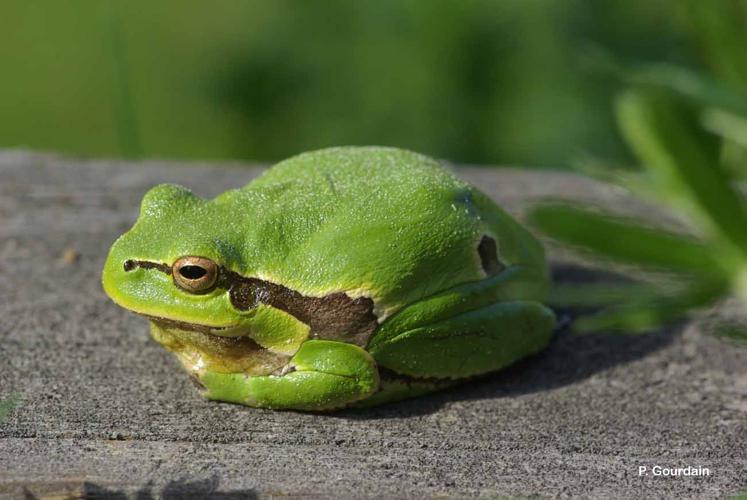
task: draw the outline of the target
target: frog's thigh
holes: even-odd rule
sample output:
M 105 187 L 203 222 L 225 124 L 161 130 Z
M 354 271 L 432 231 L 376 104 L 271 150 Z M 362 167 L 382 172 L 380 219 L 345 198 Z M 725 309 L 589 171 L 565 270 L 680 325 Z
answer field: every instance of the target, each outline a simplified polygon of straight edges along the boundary
M 431 324 L 423 325 L 395 335 L 388 335 L 386 339 L 373 339 L 368 349 L 379 365 L 399 373 L 415 377 L 458 378 L 481 374 L 502 368 L 530 354 L 540 350 L 550 341 L 555 321 L 554 313 L 540 303 L 527 301 L 497 303 L 471 311 Z
M 309 340 L 304 342 L 291 360 L 289 366 L 292 371 L 283 375 L 259 376 L 249 376 L 242 374 L 205 373 L 199 380 L 207 388 L 205 396 L 211 399 L 234 402 L 252 406 L 281 409 L 324 410 L 342 407 L 366 397 L 377 389 L 379 381 L 375 363 L 366 351 L 354 345 L 340 342 L 323 340 Z

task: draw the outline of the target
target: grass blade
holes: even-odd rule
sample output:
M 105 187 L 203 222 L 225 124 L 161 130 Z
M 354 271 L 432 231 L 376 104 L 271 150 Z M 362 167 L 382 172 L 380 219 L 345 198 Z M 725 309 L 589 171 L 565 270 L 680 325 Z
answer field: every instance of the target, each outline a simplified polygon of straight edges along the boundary
M 528 217 L 531 222 L 549 236 L 562 242 L 578 246 L 607 258 L 624 263 L 667 269 L 707 274 L 711 275 L 720 269 L 720 265 L 712 256 L 711 250 L 705 245 L 693 239 L 680 235 L 642 226 L 623 219 L 597 213 L 567 205 L 546 205 L 535 207 Z
M 649 297 L 653 300 L 662 293 L 660 289 L 648 283 L 634 282 L 626 282 L 614 283 L 607 282 L 603 283 L 588 283 L 580 284 L 576 283 L 562 284 L 557 284 L 552 287 L 546 302 L 552 308 L 598 308 L 618 305 L 627 301 L 632 297 Z
M 632 301 L 622 306 L 607 309 L 598 314 L 581 318 L 573 324 L 573 330 L 579 333 L 587 333 L 599 331 L 640 333 L 684 317 L 691 310 L 711 304 L 727 291 L 724 285 L 719 283 L 701 283 L 680 294 L 672 297 L 660 297 L 653 301 L 646 297 L 634 297 Z
M 736 143 L 743 147 L 747 148 L 747 117 L 728 112 L 717 108 L 706 108 L 701 115 L 702 125 L 711 132 Z
M 747 217 L 742 199 L 730 184 L 730 178 L 718 164 L 719 144 L 715 137 L 699 129 L 698 116 L 670 96 L 654 93 L 628 91 L 617 99 L 617 113 L 620 126 L 629 143 L 647 168 L 653 173 L 660 183 L 662 190 L 674 198 L 685 197 L 694 215 L 710 226 L 713 236 L 722 237 L 742 250 L 747 249 Z
M 722 108 L 738 114 L 747 114 L 747 96 L 732 88 L 712 78 L 685 68 L 665 63 L 651 64 L 631 72 L 627 78 L 630 83 L 659 86 L 676 92 L 704 106 Z
M 721 108 L 730 112 L 747 116 L 747 94 L 741 86 L 726 83 L 707 74 L 689 69 L 685 67 L 663 62 L 636 62 L 623 60 L 604 47 L 591 44 L 581 54 L 581 64 L 589 71 L 597 74 L 606 75 L 632 86 L 642 86 L 655 87 L 675 93 L 701 106 Z

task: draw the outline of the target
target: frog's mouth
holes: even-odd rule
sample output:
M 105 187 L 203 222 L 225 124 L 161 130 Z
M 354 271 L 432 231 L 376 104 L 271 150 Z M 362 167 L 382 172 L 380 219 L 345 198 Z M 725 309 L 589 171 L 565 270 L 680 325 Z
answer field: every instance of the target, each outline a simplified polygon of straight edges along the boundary
M 238 326 L 222 326 L 222 327 L 193 323 L 141 313 L 142 316 L 157 324 L 161 328 L 182 330 L 187 331 L 202 333 L 207 335 L 211 335 L 225 337 L 235 337 L 244 336 L 249 333 L 249 329 L 243 329 Z

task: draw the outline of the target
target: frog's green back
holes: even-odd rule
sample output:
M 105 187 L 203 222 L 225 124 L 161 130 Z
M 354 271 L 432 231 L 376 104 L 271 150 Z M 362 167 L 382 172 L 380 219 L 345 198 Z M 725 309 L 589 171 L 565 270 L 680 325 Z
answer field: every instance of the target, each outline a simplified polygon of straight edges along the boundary
M 244 276 L 272 281 L 311 297 L 342 291 L 353 297 L 372 297 L 378 317 L 386 316 L 405 305 L 461 283 L 483 279 L 486 275 L 477 248 L 484 235 L 495 240 L 502 265 L 522 264 L 538 280 L 545 281 L 543 249 L 537 241 L 482 193 L 453 175 L 432 159 L 409 151 L 378 147 L 340 147 L 305 153 L 280 163 L 242 189 L 231 190 L 210 201 L 201 200 L 185 190 L 169 186 L 157 187 L 145 197 L 138 222 L 128 237 L 128 245 L 117 250 L 127 257 L 169 263 L 184 255 L 205 256 Z
M 245 272 L 256 273 L 309 295 L 318 295 L 345 290 L 348 294 L 372 296 L 380 312 L 387 312 L 459 283 L 482 279 L 486 275 L 476 248 L 482 237 L 488 235 L 496 240 L 500 259 L 506 265 L 520 263 L 545 270 L 542 249 L 535 240 L 481 193 L 449 172 L 433 159 L 405 150 L 376 147 L 347 147 L 327 149 L 303 154 L 282 162 L 241 190 L 227 193 L 220 198 L 235 205 L 239 213 L 256 198 L 263 200 L 254 215 L 249 215 L 246 221 L 251 227 L 244 242 Z

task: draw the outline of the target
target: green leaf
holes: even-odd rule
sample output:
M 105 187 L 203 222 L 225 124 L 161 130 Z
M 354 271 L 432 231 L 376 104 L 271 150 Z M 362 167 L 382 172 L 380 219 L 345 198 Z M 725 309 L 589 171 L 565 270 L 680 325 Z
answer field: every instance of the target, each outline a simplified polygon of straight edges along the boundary
M 649 228 L 615 217 L 600 214 L 567 205 L 546 205 L 536 207 L 529 213 L 529 220 L 550 237 L 566 243 L 579 246 L 600 256 L 624 263 L 712 275 L 721 271 L 721 265 L 713 256 L 713 251 L 707 246 L 691 238 L 673 233 Z
M 669 63 L 653 62 L 636 63 L 624 60 L 601 45 L 590 44 L 580 53 L 582 66 L 594 73 L 606 75 L 632 86 L 642 86 L 655 87 L 675 93 L 705 107 L 714 107 L 747 116 L 747 94 L 740 86 L 727 84 L 707 74 Z
M 614 161 L 598 157 L 588 152 L 584 151 L 575 156 L 570 163 L 573 170 L 584 175 L 599 181 L 619 185 L 626 187 L 630 184 L 640 182 L 641 172 L 637 167 L 620 165 Z
M 730 172 L 732 177 L 742 182 L 747 179 L 747 117 L 739 115 L 717 108 L 707 108 L 702 111 L 700 116 L 702 125 L 706 130 L 723 138 L 721 154 L 721 163 L 726 170 Z
M 557 284 L 552 287 L 546 302 L 552 308 L 565 307 L 597 308 L 616 305 L 626 302 L 632 297 L 650 297 L 652 300 L 662 292 L 656 287 L 648 283 L 634 282 L 630 283 L 626 282 L 616 283 L 606 282 L 602 283 L 569 283 Z
M 652 63 L 631 71 L 626 78 L 631 84 L 659 86 L 671 90 L 704 106 L 719 107 L 737 113 L 747 115 L 747 95 L 708 76 L 685 68 L 665 63 Z
M 642 198 L 654 202 L 660 202 L 662 197 L 656 185 L 651 181 L 649 172 L 643 171 L 639 168 L 635 169 L 617 165 L 610 161 L 606 161 L 589 154 L 585 154 L 572 160 L 571 165 L 574 171 L 599 181 L 620 186 Z
M 747 17 L 747 3 L 741 0 L 718 2 L 711 2 L 699 0 L 685 0 L 682 4 L 685 8 L 684 12 L 688 25 L 688 30 L 695 36 L 702 59 L 721 78 L 747 88 L 747 60 L 744 56 L 744 48 L 747 44 L 747 32 L 745 28 L 745 21 Z
M 607 309 L 593 316 L 582 317 L 574 323 L 572 328 L 579 333 L 587 333 L 599 331 L 640 333 L 663 325 L 682 318 L 690 311 L 710 304 L 729 291 L 722 283 L 698 283 L 679 295 L 664 297 L 659 297 L 652 301 L 648 297 L 641 298 L 635 297 L 627 304 L 617 307 Z
M 703 111 L 701 115 L 701 121 L 704 127 L 711 132 L 736 143 L 743 147 L 747 147 L 747 117 L 728 112 L 717 108 L 708 108 Z
M 747 249 L 747 218 L 742 199 L 731 186 L 729 176 L 718 164 L 718 143 L 713 136 L 703 131 L 699 126 L 697 115 L 672 97 L 657 93 L 628 91 L 617 99 L 617 113 L 620 127 L 632 148 L 658 181 L 663 191 L 672 197 L 686 200 L 692 215 L 700 218 L 699 222 L 708 224 L 712 234 L 734 244 L 743 252 Z

